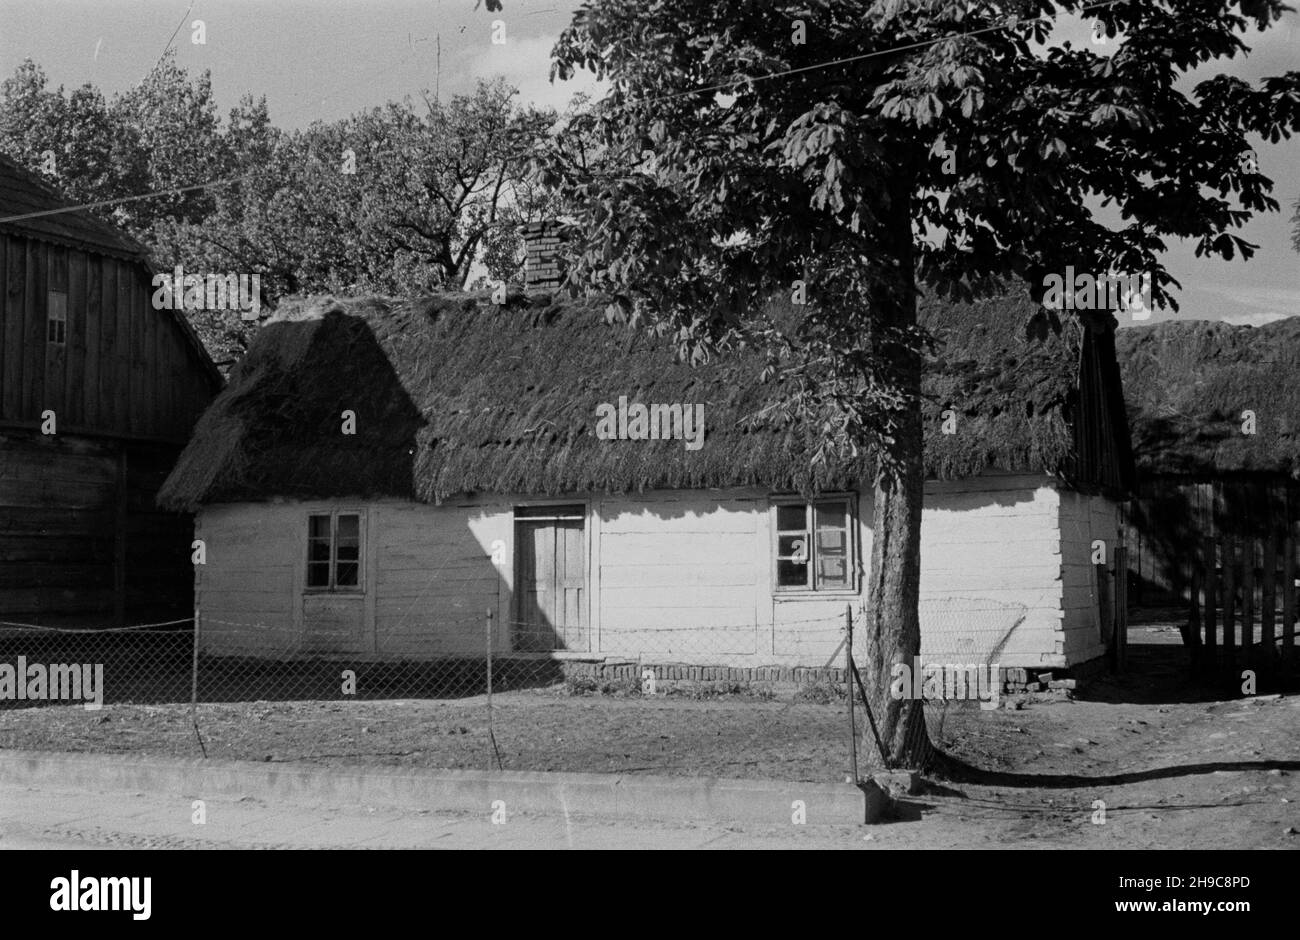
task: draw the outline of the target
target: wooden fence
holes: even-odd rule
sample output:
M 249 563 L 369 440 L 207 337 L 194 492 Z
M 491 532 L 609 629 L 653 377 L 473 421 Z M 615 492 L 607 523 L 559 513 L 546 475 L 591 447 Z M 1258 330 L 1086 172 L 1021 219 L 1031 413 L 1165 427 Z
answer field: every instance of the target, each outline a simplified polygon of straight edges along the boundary
M 1271 675 L 1279 670 L 1294 671 L 1297 666 L 1295 637 L 1297 614 L 1297 539 L 1293 529 L 1262 538 L 1215 536 L 1204 538 L 1193 577 L 1191 618 L 1184 639 L 1192 651 L 1194 663 L 1205 672 L 1236 674 L 1245 667 Z
M 1269 533 L 1300 522 L 1300 482 L 1274 474 L 1244 474 L 1226 478 L 1196 480 L 1188 477 L 1148 475 L 1141 481 L 1138 496 L 1124 505 L 1125 543 L 1129 550 L 1130 592 L 1134 605 L 1146 607 L 1182 607 L 1191 603 L 1191 583 L 1200 564 L 1200 541 L 1209 536 L 1263 539 Z

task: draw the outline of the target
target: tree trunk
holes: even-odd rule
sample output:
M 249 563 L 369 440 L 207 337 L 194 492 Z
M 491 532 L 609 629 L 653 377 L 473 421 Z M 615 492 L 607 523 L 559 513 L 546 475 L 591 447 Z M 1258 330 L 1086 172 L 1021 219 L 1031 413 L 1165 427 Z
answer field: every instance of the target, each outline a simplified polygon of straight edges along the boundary
M 894 458 L 901 465 L 879 470 L 875 481 L 866 655 L 863 680 L 871 698 L 880 736 L 890 767 L 920 769 L 930 763 L 932 751 L 925 725 L 922 700 L 895 699 L 890 692 L 894 664 L 905 664 L 910 671 L 921 649 L 918 610 L 920 565 L 920 531 L 923 483 L 920 405 L 908 405 L 896 438 Z M 867 749 L 874 765 L 881 763 L 878 751 Z
M 893 379 L 910 399 L 895 416 L 897 425 L 888 460 L 879 460 L 875 478 L 866 652 L 863 675 L 889 768 L 924 769 L 934 757 L 924 718 L 923 702 L 918 699 L 894 698 L 890 691 L 893 666 L 903 663 L 911 670 L 920 651 L 919 600 L 921 518 L 924 469 L 922 454 L 923 427 L 920 396 L 922 368 L 921 355 L 900 346 L 897 337 L 886 334 L 878 342 L 876 353 L 895 368 Z M 916 291 L 912 260 L 910 220 L 906 205 L 895 205 L 889 225 L 894 236 L 889 246 L 898 263 L 872 298 L 873 322 L 888 329 L 916 326 Z M 866 751 L 871 769 L 881 769 L 881 755 L 873 743 Z

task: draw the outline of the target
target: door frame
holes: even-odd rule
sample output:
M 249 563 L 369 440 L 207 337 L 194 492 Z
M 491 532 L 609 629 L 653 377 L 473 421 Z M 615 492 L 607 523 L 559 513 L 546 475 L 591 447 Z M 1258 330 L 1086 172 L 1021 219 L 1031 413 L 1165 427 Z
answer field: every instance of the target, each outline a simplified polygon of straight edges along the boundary
M 549 651 L 549 655 L 563 655 L 571 653 L 581 656 L 591 655 L 598 649 L 594 613 L 598 608 L 594 600 L 594 587 L 599 580 L 595 570 L 592 503 L 590 497 L 565 499 L 523 500 L 510 503 L 511 587 L 509 603 L 510 621 L 503 637 L 505 649 L 510 653 L 523 652 L 514 650 L 514 623 L 522 620 L 519 608 L 523 594 L 519 580 L 519 565 L 522 549 L 518 540 L 518 522 L 531 521 L 528 516 L 519 517 L 518 510 L 536 511 L 550 508 L 581 507 L 581 515 L 561 517 L 583 522 L 583 538 L 584 576 L 586 597 L 583 604 L 587 635 L 586 649 L 581 651 L 555 650 Z

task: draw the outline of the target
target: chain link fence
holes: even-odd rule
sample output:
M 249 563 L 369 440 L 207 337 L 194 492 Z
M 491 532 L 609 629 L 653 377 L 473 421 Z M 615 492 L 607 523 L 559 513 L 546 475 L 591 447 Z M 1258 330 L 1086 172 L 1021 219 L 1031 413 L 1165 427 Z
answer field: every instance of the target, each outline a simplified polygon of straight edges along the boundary
M 252 760 L 350 762 L 449 768 L 642 772 L 836 779 L 852 772 L 845 640 L 852 625 L 854 659 L 861 665 L 866 652 L 866 618 L 858 607 L 819 617 L 789 617 L 772 624 L 621 625 L 586 642 L 605 647 L 617 637 L 617 653 L 554 648 L 564 631 L 487 614 L 434 623 L 404 622 L 399 632 L 384 634 L 385 654 L 337 651 L 343 640 L 324 622 L 305 633 L 282 625 L 204 617 L 121 628 L 62 628 L 0 623 L 0 747 L 110 751 Z M 922 662 L 991 667 L 1026 614 L 1023 607 L 973 599 L 949 599 L 922 601 Z M 968 706 L 985 687 L 922 689 L 919 675 L 909 694 L 927 693 L 927 723 L 940 746 L 949 709 Z M 856 696 L 856 746 L 875 748 L 860 694 Z M 5 663 L 24 686 L 4 692 Z

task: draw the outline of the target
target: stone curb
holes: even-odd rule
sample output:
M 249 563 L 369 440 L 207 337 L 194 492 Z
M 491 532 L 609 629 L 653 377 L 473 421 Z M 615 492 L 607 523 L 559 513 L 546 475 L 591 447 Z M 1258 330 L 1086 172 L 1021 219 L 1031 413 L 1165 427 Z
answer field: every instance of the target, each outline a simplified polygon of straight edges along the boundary
M 410 771 L 381 768 L 327 768 L 305 763 L 275 763 L 28 751 L 0 751 L 0 783 L 37 788 L 173 794 L 179 799 L 246 798 L 303 805 L 373 805 L 434 811 L 492 814 L 496 800 L 504 802 L 506 812 L 534 815 L 569 814 L 610 818 L 790 825 L 801 801 L 807 825 L 841 825 L 879 822 L 890 801 L 885 791 L 871 779 L 860 786 L 732 779 L 577 773 L 449 770 Z

